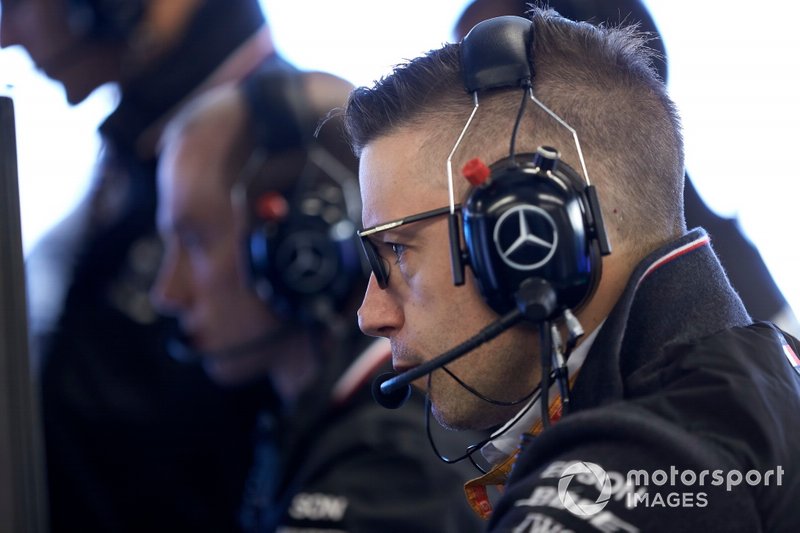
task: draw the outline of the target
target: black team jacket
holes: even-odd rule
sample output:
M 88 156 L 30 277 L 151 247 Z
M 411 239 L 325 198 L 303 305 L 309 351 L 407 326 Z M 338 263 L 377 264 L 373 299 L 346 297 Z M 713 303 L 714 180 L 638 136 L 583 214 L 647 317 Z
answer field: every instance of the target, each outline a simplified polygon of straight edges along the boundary
M 736 293 L 732 290 L 703 230 L 695 230 L 647 257 L 634 272 L 626 290 L 600 330 L 577 377 L 572 394 L 572 412 L 536 437 L 523 436 L 520 455 L 490 522 L 490 531 L 622 531 L 781 532 L 800 531 L 800 453 L 800 382 L 798 341 L 768 323 L 752 323 Z
M 376 342 L 354 331 L 353 342 L 341 345 L 335 353 L 321 354 L 326 367 L 318 382 L 307 390 L 293 407 L 280 410 L 264 410 L 258 426 L 256 460 L 248 484 L 241 516 L 243 528 L 247 533 L 293 532 L 408 533 L 467 533 L 483 531 L 486 524 L 474 514 L 463 497 L 463 483 L 476 472 L 466 463 L 455 465 L 445 464 L 433 452 L 426 436 L 423 398 L 416 391 L 402 409 L 387 409 L 377 404 L 372 397 L 371 386 L 374 377 L 391 369 L 389 343 L 382 339 Z M 479 436 L 439 430 L 434 436 L 440 449 L 461 452 Z

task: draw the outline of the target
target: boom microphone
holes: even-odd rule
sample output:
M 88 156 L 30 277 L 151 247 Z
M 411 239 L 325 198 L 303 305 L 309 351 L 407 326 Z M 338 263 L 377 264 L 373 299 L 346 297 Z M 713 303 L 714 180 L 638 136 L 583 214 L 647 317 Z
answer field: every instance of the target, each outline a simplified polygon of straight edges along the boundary
M 372 386 L 373 395 L 377 403 L 388 408 L 397 408 L 403 405 L 410 395 L 412 382 L 444 366 L 496 337 L 516 324 L 524 318 L 536 322 L 550 318 L 557 306 L 555 293 L 549 283 L 539 278 L 534 278 L 524 281 L 516 295 L 517 307 L 507 313 L 472 337 L 437 357 L 403 373 L 393 376 L 385 374 L 377 377 Z
M 373 382 L 371 387 L 373 397 L 378 404 L 387 409 L 396 409 L 404 405 L 411 395 L 411 386 L 407 384 L 404 388 L 400 386 L 391 392 L 386 393 L 381 390 L 382 384 L 398 375 L 389 371 L 376 377 Z
M 523 313 L 516 308 L 508 313 L 479 332 L 479 333 L 441 355 L 408 371 L 392 376 L 383 375 L 378 377 L 373 384 L 373 394 L 377 402 L 384 407 L 393 408 L 400 407 L 409 397 L 411 390 L 411 383 L 417 379 L 431 373 L 458 358 L 473 350 L 482 344 L 491 340 L 517 323 L 523 318 Z

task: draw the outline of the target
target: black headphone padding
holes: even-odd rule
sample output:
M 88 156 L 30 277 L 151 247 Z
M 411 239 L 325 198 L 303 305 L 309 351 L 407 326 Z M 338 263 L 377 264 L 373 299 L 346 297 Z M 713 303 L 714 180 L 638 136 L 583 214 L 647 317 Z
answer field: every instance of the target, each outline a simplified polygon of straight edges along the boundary
M 463 40 L 460 49 L 462 69 L 465 89 L 470 93 L 475 91 L 502 87 L 530 85 L 533 75 L 532 65 L 528 60 L 528 52 L 532 43 L 533 34 L 531 21 L 521 17 L 510 15 L 485 20 L 474 27 Z

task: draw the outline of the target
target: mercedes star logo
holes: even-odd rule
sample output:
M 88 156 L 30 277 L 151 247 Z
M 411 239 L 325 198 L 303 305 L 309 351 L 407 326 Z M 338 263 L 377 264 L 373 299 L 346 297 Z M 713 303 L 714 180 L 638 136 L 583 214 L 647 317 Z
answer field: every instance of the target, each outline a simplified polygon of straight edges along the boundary
M 501 215 L 494 228 L 493 237 L 496 248 L 502 260 L 511 267 L 518 270 L 533 270 L 541 267 L 550 261 L 557 248 L 558 242 L 558 234 L 554 220 L 546 211 L 539 207 L 531 205 L 520 205 L 510 209 Z
M 309 294 L 322 290 L 333 278 L 336 272 L 335 260 L 328 251 L 329 246 L 323 235 L 310 231 L 302 231 L 293 234 L 282 243 L 276 255 L 279 269 L 282 273 L 285 283 L 297 292 Z

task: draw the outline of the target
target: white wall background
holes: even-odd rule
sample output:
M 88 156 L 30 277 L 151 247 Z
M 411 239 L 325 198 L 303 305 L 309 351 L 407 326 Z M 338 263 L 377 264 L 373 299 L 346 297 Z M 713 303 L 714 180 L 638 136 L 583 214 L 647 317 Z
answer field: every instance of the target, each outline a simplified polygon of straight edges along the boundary
M 776 280 L 795 309 L 800 311 L 800 279 L 797 274 L 800 257 L 795 209 L 800 173 L 798 166 L 800 111 L 800 35 L 794 22 L 800 10 L 791 1 L 763 0 L 757 4 L 740 0 L 648 0 L 669 52 L 670 90 L 683 116 L 687 149 L 687 166 L 698 189 L 709 205 L 720 214 L 738 218 L 746 234 L 756 243 Z M 369 85 L 396 64 L 452 39 L 450 30 L 466 0 L 407 0 L 402 3 L 371 0 L 343 0 L 329 1 L 263 0 L 280 51 L 298 66 L 331 71 L 358 85 Z M 85 192 L 97 150 L 96 126 L 114 105 L 114 88 L 104 86 L 83 104 L 70 109 L 60 88 L 35 71 L 23 51 L 13 48 L 0 51 L 0 92 L 14 97 L 17 116 L 19 163 L 24 246 L 29 251 L 45 230 L 61 219 Z

